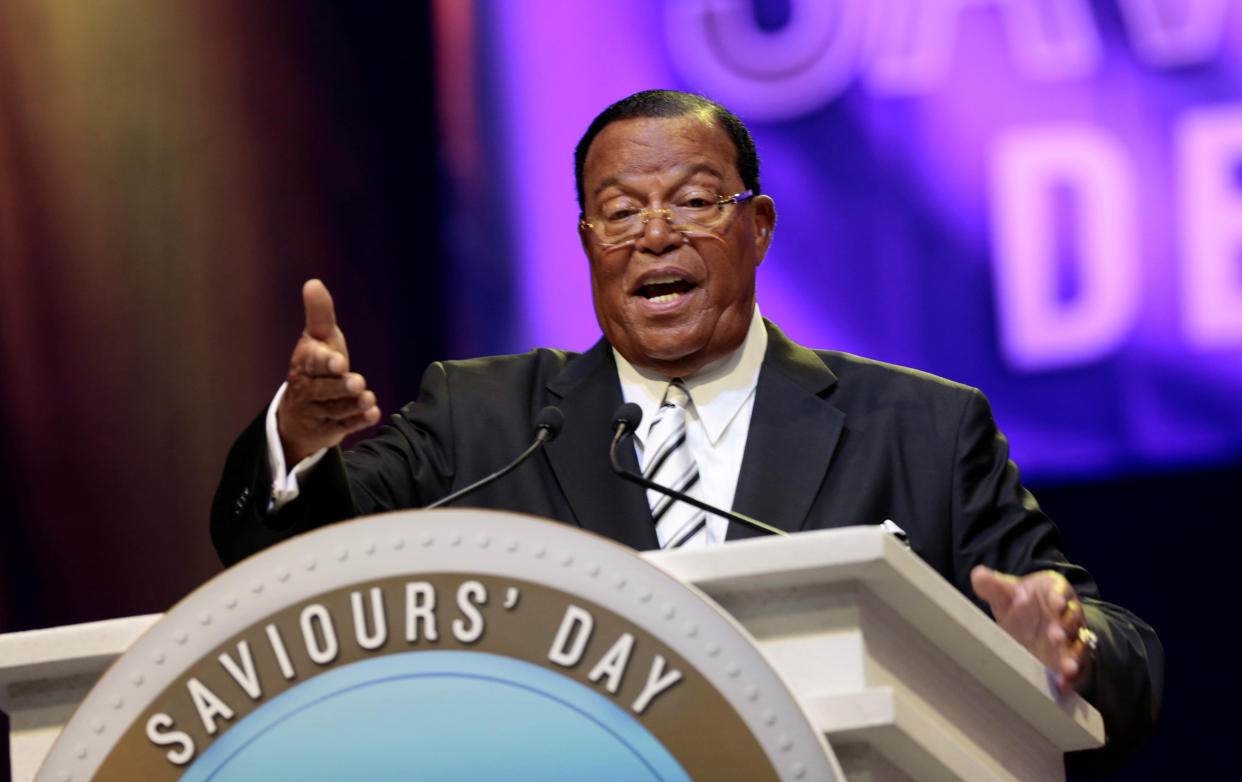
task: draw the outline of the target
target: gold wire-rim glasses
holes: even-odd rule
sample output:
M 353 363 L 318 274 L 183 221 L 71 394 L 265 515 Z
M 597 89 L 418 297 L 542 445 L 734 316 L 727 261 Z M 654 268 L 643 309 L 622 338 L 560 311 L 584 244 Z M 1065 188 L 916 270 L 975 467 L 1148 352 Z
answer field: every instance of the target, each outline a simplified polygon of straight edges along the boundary
M 680 204 L 658 209 L 641 209 L 613 219 L 615 224 L 611 233 L 603 215 L 588 221 L 584 215 L 580 219 L 578 229 L 591 231 L 604 248 L 620 247 L 634 242 L 643 235 L 652 216 L 664 218 L 672 229 L 686 236 L 702 232 L 708 235 L 716 235 L 716 230 L 730 219 L 726 207 L 739 204 L 755 196 L 753 190 L 749 189 L 732 195 L 714 194 L 714 201 L 705 208 Z M 704 224 L 703 219 L 710 219 L 709 223 Z

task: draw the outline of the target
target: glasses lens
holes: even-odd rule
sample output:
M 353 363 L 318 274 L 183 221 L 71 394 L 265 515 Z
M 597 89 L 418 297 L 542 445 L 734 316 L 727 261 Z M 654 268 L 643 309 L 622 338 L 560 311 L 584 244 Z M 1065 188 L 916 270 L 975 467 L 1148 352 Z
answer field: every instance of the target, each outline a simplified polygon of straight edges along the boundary
M 693 197 L 675 205 L 671 209 L 671 221 L 676 225 L 687 225 L 711 230 L 722 224 L 725 220 L 730 203 L 721 203 L 718 197 Z
M 608 242 L 614 242 L 626 239 L 642 233 L 646 219 L 646 212 L 636 204 L 627 202 L 606 205 L 601 215 L 592 222 L 592 227 L 600 238 Z

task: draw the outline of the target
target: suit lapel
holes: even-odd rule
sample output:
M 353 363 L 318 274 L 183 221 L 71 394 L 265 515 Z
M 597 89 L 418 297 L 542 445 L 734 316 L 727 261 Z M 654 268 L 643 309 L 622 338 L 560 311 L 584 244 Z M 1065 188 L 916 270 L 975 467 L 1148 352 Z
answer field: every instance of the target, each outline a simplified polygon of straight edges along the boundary
M 845 414 L 822 397 L 836 382 L 836 377 L 813 351 L 793 343 L 773 323 L 765 321 L 769 343 L 759 377 L 749 431 L 733 505 L 735 510 L 790 532 L 803 528 L 824 479 L 842 431 Z M 760 534 L 732 525 L 728 538 L 732 539 Z
M 546 452 L 554 473 L 580 526 L 640 550 L 659 548 L 647 499 L 641 488 L 620 478 L 612 472 L 608 451 L 611 440 L 611 419 L 622 399 L 611 346 L 601 339 L 593 348 L 571 363 L 547 384 L 547 390 L 565 415 L 565 424 L 560 435 L 546 446 Z M 618 447 L 623 465 L 637 473 L 638 467 L 633 445 L 627 441 Z

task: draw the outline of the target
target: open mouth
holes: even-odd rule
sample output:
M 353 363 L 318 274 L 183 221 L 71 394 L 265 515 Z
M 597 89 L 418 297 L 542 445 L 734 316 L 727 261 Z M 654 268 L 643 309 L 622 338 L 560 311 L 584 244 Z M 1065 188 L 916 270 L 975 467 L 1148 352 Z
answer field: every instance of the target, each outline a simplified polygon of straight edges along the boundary
M 660 303 L 672 301 L 687 293 L 696 286 L 676 275 L 668 275 L 651 279 L 638 289 L 637 293 L 653 303 Z

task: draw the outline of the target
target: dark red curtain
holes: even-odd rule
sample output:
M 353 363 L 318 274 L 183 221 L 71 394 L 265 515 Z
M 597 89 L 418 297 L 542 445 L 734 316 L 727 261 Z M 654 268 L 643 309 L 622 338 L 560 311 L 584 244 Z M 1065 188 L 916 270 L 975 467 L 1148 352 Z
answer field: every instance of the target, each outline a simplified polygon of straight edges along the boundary
M 426 4 L 276 0 L 173 4 L 149 0 L 103 0 L 87 3 L 10 0 L 0 5 L 0 436 L 0 491 L 5 499 L 0 534 L 0 632 L 163 610 L 220 569 L 208 538 L 207 509 L 231 439 L 265 405 L 281 379 L 301 324 L 300 283 L 309 276 L 323 277 L 332 290 L 358 366 L 390 411 L 414 390 L 423 364 L 443 353 L 432 19 Z

